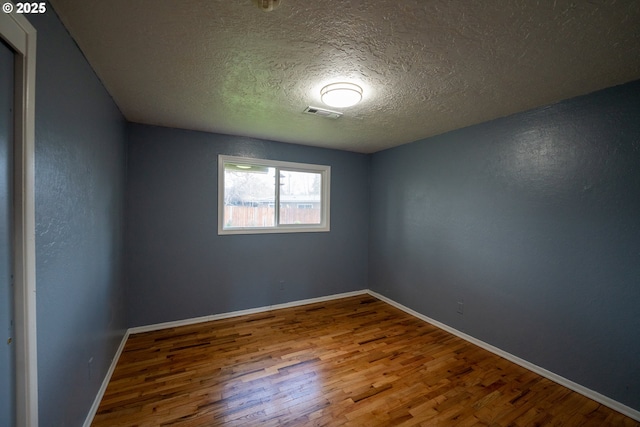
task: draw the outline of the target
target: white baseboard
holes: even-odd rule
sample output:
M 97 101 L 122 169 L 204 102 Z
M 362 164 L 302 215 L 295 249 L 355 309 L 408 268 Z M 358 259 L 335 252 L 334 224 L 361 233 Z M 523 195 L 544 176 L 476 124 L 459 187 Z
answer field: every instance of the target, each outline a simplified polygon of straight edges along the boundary
M 83 425 L 83 427 L 90 427 L 96 414 L 101 401 L 117 364 L 121 354 L 125 346 L 127 340 L 130 334 L 128 329 L 124 335 L 118 348 L 113 358 L 110 366 L 100 387 Z
M 283 308 L 287 308 L 359 295 L 368 294 L 385 302 L 417 318 L 433 325 L 512 362 L 608 407 L 640 422 L 640 412 L 610 398 L 507 352 L 440 322 L 434 320 L 374 291 L 368 289 L 296 301 L 286 303 L 200 317 L 131 328 L 127 330 L 125 334 L 91 408 L 83 427 L 90 427 L 128 337 L 132 334 L 152 331 L 210 321 L 264 312 Z
M 637 421 L 640 421 L 640 411 L 634 409 L 599 393 L 527 361 L 478 339 L 473 337 L 447 325 L 430 318 L 374 291 L 368 290 L 367 293 L 415 317 L 433 325 L 499 356 L 572 390 L 599 403 L 625 415 Z
M 267 306 L 218 314 L 199 317 L 175 321 L 130 328 L 129 330 L 130 334 L 153 331 L 157 330 L 188 325 L 204 322 L 229 318 L 246 315 L 264 312 L 266 311 L 292 307 L 344 298 L 368 293 L 368 290 L 355 291 L 314 298 Z

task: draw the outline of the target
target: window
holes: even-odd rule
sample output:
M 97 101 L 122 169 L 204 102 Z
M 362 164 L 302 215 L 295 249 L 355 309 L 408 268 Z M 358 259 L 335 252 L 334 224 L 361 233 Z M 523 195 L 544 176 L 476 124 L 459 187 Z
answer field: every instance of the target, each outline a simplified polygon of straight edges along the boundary
M 239 234 L 329 231 L 329 216 L 330 170 L 329 166 L 256 159 L 219 155 L 218 167 L 218 234 Z

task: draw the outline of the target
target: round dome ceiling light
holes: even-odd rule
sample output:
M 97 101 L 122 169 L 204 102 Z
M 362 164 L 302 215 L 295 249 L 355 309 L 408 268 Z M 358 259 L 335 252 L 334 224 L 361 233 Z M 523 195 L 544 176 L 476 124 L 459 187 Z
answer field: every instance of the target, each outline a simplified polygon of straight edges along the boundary
M 355 84 L 349 83 L 333 83 L 322 88 L 321 93 L 321 99 L 323 103 L 332 107 L 341 108 L 353 106 L 361 101 L 363 91 L 361 87 Z

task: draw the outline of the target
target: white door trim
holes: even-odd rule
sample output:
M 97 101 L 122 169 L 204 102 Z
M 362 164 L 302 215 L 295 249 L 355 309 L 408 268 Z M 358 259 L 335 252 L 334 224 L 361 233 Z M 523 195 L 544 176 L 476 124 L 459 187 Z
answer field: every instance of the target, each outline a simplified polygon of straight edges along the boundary
M 34 194 L 35 172 L 34 142 L 35 138 L 35 104 L 36 30 L 22 15 L 0 12 L 0 37 L 15 50 L 15 80 L 14 173 L 15 196 L 14 228 L 15 321 L 16 355 L 16 416 L 17 426 L 38 426 L 38 420 L 36 306 L 35 266 L 35 211 Z

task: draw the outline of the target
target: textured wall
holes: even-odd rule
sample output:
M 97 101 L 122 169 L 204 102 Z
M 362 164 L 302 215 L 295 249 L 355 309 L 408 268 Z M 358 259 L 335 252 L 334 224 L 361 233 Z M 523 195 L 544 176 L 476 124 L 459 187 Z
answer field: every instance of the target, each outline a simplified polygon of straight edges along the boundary
M 35 185 L 36 221 L 37 324 L 38 334 L 39 418 L 41 426 L 80 426 L 85 419 L 124 332 L 125 327 L 121 252 L 122 244 L 126 123 L 108 94 L 52 10 L 49 6 L 45 14 L 28 16 L 38 33 L 36 100 L 36 181 Z
M 126 253 L 128 318 L 131 327 L 281 303 L 367 288 L 368 200 L 368 172 L 369 158 L 365 155 L 229 136 L 131 124 L 129 132 Z M 331 231 L 327 233 L 302 233 L 217 236 L 217 157 L 222 154 L 331 165 Z
M 375 154 L 372 158 L 370 276 L 371 288 L 415 310 L 637 409 L 640 409 L 640 315 L 640 120 L 640 82 L 633 83 L 461 130 Z M 457 314 L 458 302 L 463 301 L 463 314 Z

